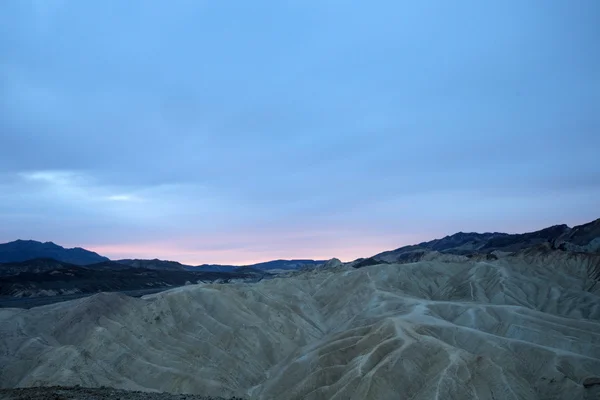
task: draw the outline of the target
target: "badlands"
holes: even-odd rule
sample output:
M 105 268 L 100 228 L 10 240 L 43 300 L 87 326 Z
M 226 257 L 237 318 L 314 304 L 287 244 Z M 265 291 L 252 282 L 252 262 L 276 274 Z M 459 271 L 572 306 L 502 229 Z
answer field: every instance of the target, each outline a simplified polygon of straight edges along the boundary
M 403 263 L 342 263 L 334 258 L 321 267 L 292 272 L 256 283 L 209 284 L 190 285 L 135 299 L 118 293 L 101 293 L 86 298 L 29 309 L 0 309 L 0 383 L 2 388 L 53 386 L 107 387 L 136 391 L 259 399 L 471 399 L 476 400 L 577 399 L 600 399 L 600 254 L 575 252 L 541 244 L 508 254 L 468 256 L 427 251 L 418 261 Z

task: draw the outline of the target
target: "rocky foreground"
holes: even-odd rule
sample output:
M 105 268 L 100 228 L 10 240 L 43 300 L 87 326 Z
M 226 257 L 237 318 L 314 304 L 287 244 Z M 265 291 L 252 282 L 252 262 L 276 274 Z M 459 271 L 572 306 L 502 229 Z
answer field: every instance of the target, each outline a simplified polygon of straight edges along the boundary
M 136 391 L 128 391 L 109 388 L 106 387 L 98 388 L 67 387 L 55 386 L 53 387 L 42 387 L 11 389 L 0 389 L 0 400 L 227 400 L 221 397 L 209 397 L 198 395 L 159 393 L 152 393 Z M 228 399 L 231 400 L 241 400 L 243 399 L 233 397 Z

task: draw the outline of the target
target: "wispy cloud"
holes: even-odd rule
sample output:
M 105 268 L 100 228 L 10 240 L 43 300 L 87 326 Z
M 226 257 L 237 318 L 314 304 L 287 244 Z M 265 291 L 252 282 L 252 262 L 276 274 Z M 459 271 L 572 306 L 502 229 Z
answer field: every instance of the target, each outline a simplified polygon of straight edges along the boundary
M 64 191 L 65 190 L 72 194 L 92 200 L 121 201 L 126 202 L 143 200 L 140 196 L 133 194 L 116 193 L 112 194 L 105 194 L 115 190 L 109 185 L 98 183 L 96 179 L 87 174 L 73 171 L 58 171 L 48 170 L 46 171 L 32 171 L 19 173 L 22 179 L 28 182 L 41 183 L 50 188 L 59 188 Z
M 40 170 L 42 171 L 30 171 L 22 172 L 18 174 L 24 182 L 30 185 L 36 185 L 37 189 L 45 193 L 50 197 L 67 203 L 72 202 L 76 202 L 80 204 L 83 202 L 92 203 L 126 203 L 141 202 L 146 200 L 140 195 L 135 193 L 122 192 L 124 188 L 117 186 L 101 182 L 96 178 L 87 173 L 76 171 Z M 150 190 L 147 188 L 138 188 L 139 191 Z
M 106 199 L 110 201 L 121 202 L 139 202 L 144 200 L 135 195 L 125 194 L 117 194 L 115 195 L 111 195 L 106 198 Z
M 43 171 L 23 172 L 19 174 L 22 178 L 28 181 L 34 181 L 47 183 L 53 185 L 58 185 L 63 186 L 72 185 L 76 183 L 78 175 L 76 173 L 68 171 L 50 171 Z
M 154 224 L 175 227 L 194 226 L 204 229 L 217 222 L 226 223 L 241 212 L 229 200 L 220 196 L 211 189 L 203 185 L 193 184 L 123 185 L 87 171 L 67 170 L 37 170 L 16 173 L 17 181 L 8 192 L 18 196 L 28 192 L 30 197 L 64 211 L 69 210 L 71 214 L 77 210 L 85 210 L 86 215 L 92 214 L 93 219 L 101 216 L 136 222 L 145 226 Z

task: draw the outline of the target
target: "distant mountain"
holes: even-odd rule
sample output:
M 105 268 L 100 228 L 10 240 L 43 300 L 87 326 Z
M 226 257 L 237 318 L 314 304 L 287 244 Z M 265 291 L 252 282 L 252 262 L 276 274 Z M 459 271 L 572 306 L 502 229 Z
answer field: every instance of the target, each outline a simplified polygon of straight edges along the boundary
M 555 240 L 554 243 L 556 247 L 577 252 L 600 252 L 600 218 L 596 220 L 582 225 L 576 226 L 566 232 Z
M 48 260 L 52 260 L 82 266 L 111 261 L 106 257 L 101 256 L 94 252 L 79 248 L 67 249 L 52 242 L 41 242 L 30 240 L 18 240 L 0 245 L 0 263 L 15 263 L 34 260 L 38 260 L 35 264 L 29 263 L 25 269 L 30 268 L 33 272 L 37 268 L 39 272 L 51 269 L 48 265 Z M 140 268 L 156 270 L 179 271 L 226 272 L 232 273 L 241 267 L 245 268 L 249 267 L 260 271 L 275 270 L 290 270 L 299 269 L 306 266 L 314 266 L 326 263 L 324 261 L 304 259 L 288 260 L 281 259 L 243 266 L 236 265 L 205 264 L 197 266 L 186 265 L 175 261 L 168 261 L 156 259 L 122 259 L 114 262 L 119 264 L 134 268 Z M 118 265 L 110 264 L 110 269 L 119 269 Z M 42 266 L 42 259 L 46 259 L 46 265 Z M 8 271 L 6 265 L 4 271 Z M 19 265 L 13 267 L 19 269 Z
M 202 264 L 204 265 L 192 266 L 185 266 L 186 270 L 190 271 L 194 271 L 199 270 L 209 272 L 230 272 L 234 271 L 241 266 L 228 265 L 212 264 Z
M 451 250 L 455 253 L 468 253 L 483 247 L 492 240 L 509 237 L 509 234 L 497 232 L 489 233 L 471 233 L 460 232 L 443 238 L 421 243 L 416 246 L 426 248 L 433 251 L 439 251 L 441 252 Z
M 468 256 L 498 252 L 511 253 L 530 248 L 542 244 L 547 244 L 552 248 L 581 252 L 600 252 L 600 218 L 589 223 L 571 228 L 566 225 L 557 225 L 536 231 L 522 234 L 492 233 L 469 233 L 461 232 L 438 239 L 416 245 L 405 246 L 395 250 L 383 252 L 365 260 L 358 260 L 357 265 L 370 264 L 377 262 L 400 262 L 404 263 L 418 261 L 427 253 L 434 251 L 441 253 Z
M 499 237 L 490 238 L 485 245 L 480 248 L 480 252 L 491 252 L 496 250 L 506 252 L 514 252 L 544 243 L 552 243 L 558 238 L 571 230 L 567 225 L 556 225 L 537 231 L 520 234 L 512 234 Z
M 11 262 L 18 262 L 42 258 L 51 259 L 58 261 L 65 262 L 77 265 L 87 265 L 110 260 L 108 258 L 101 256 L 97 253 L 80 248 L 67 249 L 51 242 L 41 242 L 30 240 L 17 240 L 9 243 L 0 244 L 0 262 L 4 263 Z
M 296 259 L 290 260 L 285 260 L 282 259 L 278 260 L 269 261 L 250 265 L 243 266 L 259 270 L 273 270 L 277 269 L 282 270 L 294 270 L 299 269 L 303 267 L 310 266 L 315 266 L 323 264 L 327 261 L 325 260 Z
M 194 267 L 188 266 L 175 261 L 165 261 L 157 259 L 148 260 L 142 259 L 124 259 L 122 260 L 118 260 L 115 262 L 122 264 L 132 267 L 137 268 L 142 268 L 156 270 L 184 271 Z
M 281 260 L 276 260 L 241 266 L 212 264 L 205 264 L 194 267 L 184 266 L 186 270 L 194 271 L 199 270 L 205 271 L 226 272 L 231 272 L 248 268 L 261 271 L 280 270 L 296 270 L 305 267 L 315 266 L 324 264 L 327 261 L 323 260 L 297 259 L 293 260 L 287 260 L 279 259 Z

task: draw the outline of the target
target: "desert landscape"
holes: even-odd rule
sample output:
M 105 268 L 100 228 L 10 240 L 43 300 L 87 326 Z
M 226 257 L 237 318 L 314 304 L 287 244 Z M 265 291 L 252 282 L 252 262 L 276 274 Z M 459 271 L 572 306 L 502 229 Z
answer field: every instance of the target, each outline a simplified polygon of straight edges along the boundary
M 406 1 L 289 0 L 285 1 L 114 0 L 0 0 L 0 400 L 600 400 L 600 0 Z
M 290 271 L 260 282 L 208 283 L 189 285 L 137 298 L 118 293 L 101 293 L 85 298 L 29 309 L 0 308 L 0 380 L 3 388 L 50 386 L 108 387 L 132 391 L 161 392 L 256 399 L 576 399 L 596 399 L 600 394 L 600 255 L 597 248 L 600 219 L 575 228 L 557 227 L 523 235 L 502 235 L 502 246 L 518 249 L 510 253 L 495 245 L 497 238 L 462 233 L 435 241 L 407 247 L 345 264 L 334 258 L 323 265 Z M 408 253 L 413 254 L 408 262 L 396 261 Z M 423 250 L 436 245 L 442 250 Z

